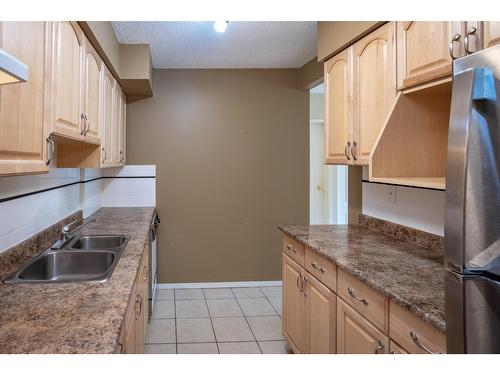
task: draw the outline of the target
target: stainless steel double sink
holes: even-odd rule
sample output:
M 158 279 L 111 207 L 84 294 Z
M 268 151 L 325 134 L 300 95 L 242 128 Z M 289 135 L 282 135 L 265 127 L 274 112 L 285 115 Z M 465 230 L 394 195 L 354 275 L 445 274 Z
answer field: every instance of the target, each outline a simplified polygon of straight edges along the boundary
M 59 250 L 48 249 L 32 259 L 4 282 L 6 283 L 52 283 L 75 282 L 104 282 L 109 279 L 130 237 L 121 235 L 86 235 L 76 237 L 63 248 Z

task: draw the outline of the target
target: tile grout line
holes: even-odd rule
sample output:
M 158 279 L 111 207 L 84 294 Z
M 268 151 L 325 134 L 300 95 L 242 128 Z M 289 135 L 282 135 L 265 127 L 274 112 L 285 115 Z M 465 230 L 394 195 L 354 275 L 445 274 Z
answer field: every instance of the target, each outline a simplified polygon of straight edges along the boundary
M 177 325 L 176 306 L 176 301 L 175 288 L 174 290 L 174 298 L 173 302 L 174 306 L 174 318 L 175 328 L 174 332 L 175 346 L 176 354 L 180 354 L 178 352 L 178 342 Z
M 280 318 L 281 319 L 282 319 L 281 315 L 279 313 L 272 303 L 271 302 L 268 297 L 262 290 L 259 286 L 259 289 L 262 293 L 270 305 L 271 305 L 273 309 Z
M 254 338 L 259 350 L 262 355 L 263 353 L 263 352 L 261 348 L 253 330 L 248 321 L 247 317 L 244 312 L 233 290 L 233 288 L 230 289 L 237 303 L 243 314 L 243 316 L 251 333 Z M 260 291 L 260 288 L 259 289 Z
M 220 354 L 220 349 L 218 344 L 218 340 L 216 335 L 212 319 L 205 293 L 205 290 L 201 288 L 204 299 L 205 305 L 207 309 L 208 314 L 214 336 L 215 343 L 217 348 L 218 354 Z

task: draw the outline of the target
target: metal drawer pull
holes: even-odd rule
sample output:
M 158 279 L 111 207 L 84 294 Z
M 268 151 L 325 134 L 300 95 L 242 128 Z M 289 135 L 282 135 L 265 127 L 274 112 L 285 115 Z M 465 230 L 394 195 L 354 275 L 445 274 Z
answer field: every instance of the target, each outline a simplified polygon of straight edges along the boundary
M 312 261 L 311 264 L 312 267 L 317 270 L 321 271 L 323 273 L 325 272 L 325 268 L 322 267 L 317 265 L 318 264 L 314 261 Z
M 467 32 L 464 38 L 464 45 L 466 54 L 471 54 L 475 52 L 477 52 L 469 49 L 469 38 L 471 35 L 475 35 L 477 31 L 477 28 L 475 27 L 471 27 Z
M 353 298 L 358 301 L 362 302 L 364 305 L 368 305 L 368 302 L 366 298 L 360 298 L 355 295 L 353 291 L 349 286 L 347 289 L 348 290 L 348 294 Z
M 382 351 L 385 347 L 385 346 L 382 340 L 378 340 L 377 342 L 378 344 L 375 349 L 374 352 L 376 354 L 378 354 L 381 349 Z
M 454 44 L 454 43 L 459 41 L 461 37 L 461 34 L 457 33 L 458 34 L 455 34 L 450 42 L 449 47 L 449 53 L 453 60 L 454 60 L 458 57 L 454 56 L 453 50 Z
M 300 284 L 302 284 L 302 274 L 298 275 L 300 276 L 297 276 L 296 283 L 298 289 L 300 289 L 298 290 L 302 292 L 302 289 L 300 288 L 299 281 L 300 279 Z
M 348 161 L 349 159 L 350 161 L 351 157 L 349 155 L 351 144 L 350 142 L 347 142 L 344 152 L 345 155 Z
M 420 342 L 418 337 L 416 333 L 413 331 L 411 331 L 410 334 L 411 339 L 412 339 L 416 346 L 423 350 L 424 351 L 429 354 L 440 354 L 442 353 L 432 351 Z
M 287 245 L 287 249 L 288 249 L 294 252 L 295 254 L 297 251 L 297 250 L 289 244 Z

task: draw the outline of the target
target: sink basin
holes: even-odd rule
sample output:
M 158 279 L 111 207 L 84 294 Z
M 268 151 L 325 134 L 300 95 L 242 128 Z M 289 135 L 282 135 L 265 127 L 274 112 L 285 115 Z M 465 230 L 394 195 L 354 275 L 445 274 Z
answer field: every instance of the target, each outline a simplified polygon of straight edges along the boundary
M 99 249 L 103 250 L 106 249 L 114 249 L 122 247 L 125 242 L 127 238 L 121 235 L 93 235 L 91 236 L 82 236 L 76 239 L 69 247 L 71 249 L 80 249 L 84 250 Z
M 89 235 L 75 238 L 67 247 L 55 251 L 50 248 L 31 260 L 5 281 L 5 283 L 35 283 L 90 282 L 105 282 L 110 278 L 128 240 L 129 236 L 117 235 Z
M 93 280 L 104 281 L 111 272 L 117 258 L 116 253 L 109 251 L 53 251 L 36 258 L 21 270 L 17 275 L 17 279 L 28 282 L 59 282 Z

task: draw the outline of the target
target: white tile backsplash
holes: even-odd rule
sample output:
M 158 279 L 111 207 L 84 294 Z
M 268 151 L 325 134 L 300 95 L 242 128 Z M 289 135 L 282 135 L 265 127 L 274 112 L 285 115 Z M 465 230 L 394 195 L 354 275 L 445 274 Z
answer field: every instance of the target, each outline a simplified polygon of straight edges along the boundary
M 0 203 L 0 253 L 80 209 L 81 209 L 85 218 L 102 207 L 140 207 L 156 205 L 156 178 L 112 178 L 115 177 L 156 176 L 156 166 L 126 166 L 120 168 L 98 169 L 63 169 L 51 168 L 48 174 L 44 175 L 0 177 L 0 199 L 63 185 L 70 183 L 81 182 L 73 185 L 27 196 Z

